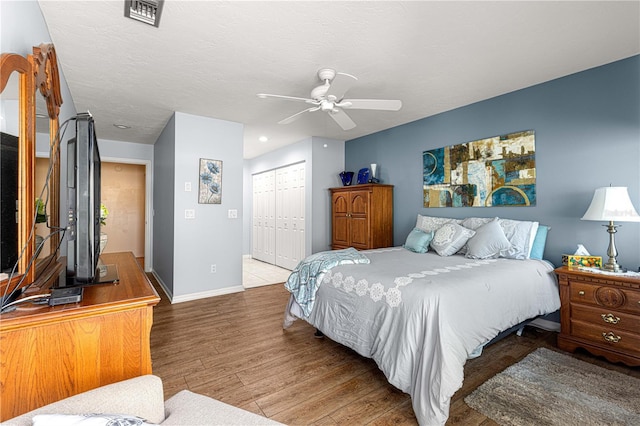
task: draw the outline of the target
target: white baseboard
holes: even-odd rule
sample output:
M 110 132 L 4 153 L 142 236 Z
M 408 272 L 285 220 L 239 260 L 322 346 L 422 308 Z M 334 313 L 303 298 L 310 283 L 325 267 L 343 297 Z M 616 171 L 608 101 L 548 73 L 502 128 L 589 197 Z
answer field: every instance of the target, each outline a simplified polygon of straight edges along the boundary
M 173 294 L 166 285 L 154 271 L 151 272 L 158 282 L 163 291 L 170 301 L 173 304 L 197 300 L 211 297 L 240 292 L 246 289 L 242 286 L 236 286 L 213 290 L 209 291 L 201 292 L 178 296 L 174 296 Z
M 175 296 L 170 299 L 172 304 L 185 302 L 207 298 L 217 296 L 234 293 L 241 292 L 245 290 L 243 286 L 236 286 L 232 287 L 227 287 L 222 289 L 218 289 L 209 291 L 194 293 L 179 296 Z

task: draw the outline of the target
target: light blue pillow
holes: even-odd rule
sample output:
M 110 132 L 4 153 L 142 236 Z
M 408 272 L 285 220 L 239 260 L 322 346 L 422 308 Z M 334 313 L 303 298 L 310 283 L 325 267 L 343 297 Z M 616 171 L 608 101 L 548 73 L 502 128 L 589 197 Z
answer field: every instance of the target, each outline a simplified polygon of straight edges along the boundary
M 539 225 L 537 231 L 532 247 L 530 254 L 530 259 L 543 259 L 544 247 L 545 249 L 547 235 L 550 228 L 549 226 Z
M 435 232 L 425 232 L 417 228 L 414 228 L 407 237 L 406 241 L 403 247 L 411 251 L 418 253 L 427 253 L 429 245 L 433 238 Z

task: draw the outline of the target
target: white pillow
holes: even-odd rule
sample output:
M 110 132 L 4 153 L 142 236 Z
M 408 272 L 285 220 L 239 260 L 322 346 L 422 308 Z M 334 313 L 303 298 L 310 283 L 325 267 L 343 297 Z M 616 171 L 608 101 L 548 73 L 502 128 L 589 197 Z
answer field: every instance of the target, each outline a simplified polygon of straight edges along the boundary
M 513 246 L 506 237 L 497 217 L 489 222 L 477 228 L 475 235 L 468 240 L 466 244 L 467 249 L 466 254 L 466 258 L 479 259 L 496 258 L 500 257 Z
M 500 224 L 504 231 L 505 235 L 512 245 L 512 247 L 503 257 L 515 259 L 529 259 L 531 251 L 539 223 L 530 221 L 522 221 L 507 219 L 500 219 Z
M 56 414 L 40 414 L 34 416 L 32 420 L 34 426 L 107 426 L 116 424 L 119 425 L 149 425 L 153 426 L 153 424 L 147 422 L 143 419 L 137 416 L 113 414 L 82 414 L 78 415 Z
M 514 259 L 529 259 L 535 237 L 539 223 L 530 221 L 523 221 L 508 219 L 499 219 L 499 223 L 503 230 L 506 237 L 512 245 L 510 249 L 503 253 L 502 257 Z M 462 223 L 463 226 L 470 229 L 476 230 L 481 226 L 495 219 L 492 218 L 481 218 L 473 217 L 465 219 Z
M 463 220 L 458 219 L 443 217 L 425 216 L 418 213 L 415 227 L 425 232 L 434 232 L 438 230 L 441 226 L 447 223 L 454 223 L 461 224 Z
M 454 254 L 460 250 L 464 245 L 475 233 L 475 231 L 466 228 L 456 223 L 446 223 L 436 231 L 430 245 L 440 256 L 449 256 Z

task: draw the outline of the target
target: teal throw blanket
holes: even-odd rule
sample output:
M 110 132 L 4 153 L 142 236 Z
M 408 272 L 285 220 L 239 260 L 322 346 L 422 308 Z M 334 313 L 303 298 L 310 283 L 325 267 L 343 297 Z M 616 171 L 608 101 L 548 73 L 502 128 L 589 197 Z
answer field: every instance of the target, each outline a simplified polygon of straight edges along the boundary
M 346 264 L 367 264 L 370 262 L 367 257 L 353 248 L 321 252 L 309 256 L 300 262 L 292 272 L 285 284 L 285 288 L 292 293 L 296 301 L 302 309 L 305 316 L 308 317 L 312 311 L 315 300 L 315 295 L 325 273 L 335 266 Z

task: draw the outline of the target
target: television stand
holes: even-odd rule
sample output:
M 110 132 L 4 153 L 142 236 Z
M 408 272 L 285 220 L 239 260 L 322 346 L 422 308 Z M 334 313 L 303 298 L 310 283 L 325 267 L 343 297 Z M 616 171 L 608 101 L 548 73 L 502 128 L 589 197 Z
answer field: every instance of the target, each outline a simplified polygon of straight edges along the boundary
M 108 384 L 138 376 L 152 373 L 150 345 L 150 335 L 153 319 L 153 307 L 161 300 L 152 285 L 131 252 L 123 253 L 109 253 L 104 255 L 105 263 L 116 265 L 120 275 L 119 285 L 89 285 L 84 287 L 82 301 L 54 306 L 21 306 L 13 312 L 3 313 L 0 317 L 0 341 L 2 345 L 2 361 L 0 365 L 0 399 L 2 406 L 0 417 L 1 422 L 52 402 Z M 52 277 L 50 283 L 58 278 L 57 274 Z M 47 289 L 48 284 L 43 284 L 43 290 Z

